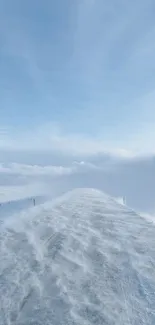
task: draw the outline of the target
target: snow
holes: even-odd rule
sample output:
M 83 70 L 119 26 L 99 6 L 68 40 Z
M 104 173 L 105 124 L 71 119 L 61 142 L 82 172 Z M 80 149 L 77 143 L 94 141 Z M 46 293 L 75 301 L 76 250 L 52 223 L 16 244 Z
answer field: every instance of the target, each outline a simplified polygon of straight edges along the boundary
M 0 229 L 0 325 L 41 325 L 76 325 L 88 325 L 92 324 L 121 325 L 155 325 L 155 319 L 155 225 L 134 212 L 114 199 L 96 190 L 90 189 L 78 189 L 70 192 L 57 199 L 29 209 L 21 211 L 3 223 Z
M 33 200 L 35 200 L 35 205 L 39 205 L 43 203 L 47 200 L 47 197 L 43 196 L 39 196 L 35 197 L 31 197 L 23 199 L 14 200 L 6 202 L 1 203 L 0 206 L 0 219 L 3 223 L 5 219 L 9 217 L 13 217 L 14 215 L 15 214 L 20 213 L 19 212 L 31 207 L 34 205 Z

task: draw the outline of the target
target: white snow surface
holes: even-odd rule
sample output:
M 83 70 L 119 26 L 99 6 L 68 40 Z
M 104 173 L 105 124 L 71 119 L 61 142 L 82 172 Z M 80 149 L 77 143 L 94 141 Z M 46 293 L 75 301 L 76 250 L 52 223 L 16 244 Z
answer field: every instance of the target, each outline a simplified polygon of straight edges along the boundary
M 92 189 L 79 189 L 68 193 L 57 199 L 34 208 L 28 209 L 6 220 L 0 227 L 0 325 L 88 325 L 92 324 L 101 325 L 112 325 L 116 324 L 123 325 L 150 325 L 155 325 L 155 225 L 101 192 Z

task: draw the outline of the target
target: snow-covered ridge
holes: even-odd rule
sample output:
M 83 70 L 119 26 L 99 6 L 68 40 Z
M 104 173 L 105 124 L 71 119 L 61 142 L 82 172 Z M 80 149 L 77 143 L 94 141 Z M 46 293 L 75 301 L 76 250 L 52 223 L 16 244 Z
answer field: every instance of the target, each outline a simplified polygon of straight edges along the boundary
M 140 324 L 155 325 L 155 315 L 154 311 L 155 301 L 155 242 L 154 238 L 155 228 L 151 223 L 117 202 L 112 198 L 99 191 L 91 189 L 79 189 L 68 193 L 60 198 L 23 212 L 5 223 L 0 231 L 0 295 L 1 299 L 0 310 L 0 325 L 49 324 L 57 325 L 76 324 L 95 324 L 99 325 L 103 324 L 134 325 Z

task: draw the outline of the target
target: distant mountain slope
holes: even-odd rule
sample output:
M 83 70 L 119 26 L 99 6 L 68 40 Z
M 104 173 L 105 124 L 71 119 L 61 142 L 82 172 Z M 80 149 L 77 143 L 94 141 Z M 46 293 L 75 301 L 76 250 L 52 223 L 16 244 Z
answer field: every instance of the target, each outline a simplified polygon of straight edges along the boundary
M 130 325 L 155 325 L 155 229 L 154 225 L 101 192 L 91 189 L 79 189 L 71 192 L 49 203 L 24 211 L 1 226 L 0 235 L 0 325 L 33 325 L 77 325 L 86 325 L 90 324 L 105 325 Z

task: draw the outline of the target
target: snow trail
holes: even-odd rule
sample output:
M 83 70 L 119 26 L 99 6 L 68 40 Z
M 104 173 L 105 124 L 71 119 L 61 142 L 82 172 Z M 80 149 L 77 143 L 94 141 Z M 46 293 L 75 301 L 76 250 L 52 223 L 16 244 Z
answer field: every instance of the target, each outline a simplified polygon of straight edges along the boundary
M 7 222 L 0 229 L 0 294 L 1 298 L 0 311 L 0 325 L 24 325 L 29 324 L 80 325 L 102 324 L 111 325 L 117 324 L 122 325 L 145 325 L 155 325 L 155 242 L 154 238 L 155 228 L 153 224 L 101 192 L 92 189 L 79 189 L 68 193 L 60 198 L 23 212 Z

